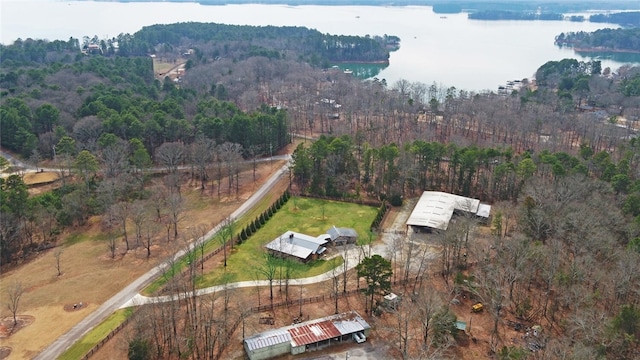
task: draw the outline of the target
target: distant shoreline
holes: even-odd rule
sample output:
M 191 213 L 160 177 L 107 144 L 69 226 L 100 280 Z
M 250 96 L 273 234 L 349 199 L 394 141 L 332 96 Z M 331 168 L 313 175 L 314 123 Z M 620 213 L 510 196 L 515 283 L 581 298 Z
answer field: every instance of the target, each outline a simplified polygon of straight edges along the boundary
M 587 48 L 571 48 L 576 52 L 585 52 L 589 53 L 600 52 L 623 53 L 625 53 L 640 54 L 640 50 L 624 49 L 618 49 L 602 47 L 589 47 Z

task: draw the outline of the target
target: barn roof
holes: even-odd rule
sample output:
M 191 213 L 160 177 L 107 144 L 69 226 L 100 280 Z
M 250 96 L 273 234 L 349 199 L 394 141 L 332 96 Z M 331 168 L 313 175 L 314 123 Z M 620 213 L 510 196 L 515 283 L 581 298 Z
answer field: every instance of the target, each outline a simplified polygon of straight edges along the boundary
M 462 211 L 476 214 L 480 204 L 480 200 L 447 193 L 431 191 L 424 191 L 406 223 L 407 225 L 424 226 L 437 229 L 446 230 L 454 211 Z
M 275 345 L 290 341 L 292 347 L 302 346 L 319 342 L 329 339 L 360 332 L 370 328 L 370 325 L 355 311 L 348 312 L 308 321 L 302 323 L 260 333 L 252 336 L 245 339 L 246 345 L 250 351 Z
M 350 334 L 370 328 L 369 324 L 355 311 L 351 311 L 344 313 L 334 315 L 319 319 L 313 320 L 292 326 L 289 330 L 292 337 L 292 346 L 298 346 L 310 344 L 328 339 Z
M 285 328 L 281 328 L 260 333 L 256 334 L 245 339 L 245 343 L 250 351 L 275 345 L 292 341 L 291 340 L 291 335 Z
M 296 347 L 304 345 L 311 344 L 325 340 L 341 336 L 340 332 L 331 321 L 327 320 L 308 324 L 302 324 L 288 330 L 291 335 L 292 346 Z

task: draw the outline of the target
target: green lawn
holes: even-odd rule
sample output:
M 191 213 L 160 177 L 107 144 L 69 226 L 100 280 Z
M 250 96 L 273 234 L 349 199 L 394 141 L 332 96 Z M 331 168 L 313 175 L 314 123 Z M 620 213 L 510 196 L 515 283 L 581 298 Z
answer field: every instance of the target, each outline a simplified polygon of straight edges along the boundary
M 76 342 L 58 358 L 64 360 L 67 359 L 79 359 L 83 356 L 97 344 L 109 335 L 109 333 L 123 323 L 127 318 L 133 314 L 133 308 L 129 308 L 127 309 L 121 309 L 116 311 L 108 318 L 99 325 L 94 328 L 84 336 L 80 340 Z
M 289 230 L 315 236 L 323 234 L 332 226 L 354 228 L 358 233 L 360 242 L 370 240 L 369 227 L 377 212 L 376 208 L 356 204 L 305 198 L 292 197 L 268 222 L 245 242 L 233 249 L 232 253 L 228 255 L 226 269 L 220 267 L 198 279 L 198 287 L 205 287 L 230 282 L 264 279 L 257 270 L 264 266 L 265 260 L 265 250 L 264 245 Z M 289 261 L 294 271 L 292 277 L 297 278 L 313 276 L 323 273 L 342 263 L 318 260 L 304 264 L 294 261 Z M 243 230 L 238 226 L 237 231 Z

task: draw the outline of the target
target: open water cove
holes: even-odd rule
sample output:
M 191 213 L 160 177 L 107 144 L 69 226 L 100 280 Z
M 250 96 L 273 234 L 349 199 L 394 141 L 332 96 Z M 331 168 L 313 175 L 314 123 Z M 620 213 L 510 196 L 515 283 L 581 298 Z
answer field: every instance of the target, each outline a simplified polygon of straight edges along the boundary
M 389 66 L 381 70 L 376 76 L 391 85 L 400 79 L 428 84 L 434 83 L 472 91 L 495 90 L 509 80 L 531 78 L 537 68 L 546 62 L 570 57 L 588 61 L 590 57 L 577 55 L 570 49 L 560 49 L 553 44 L 554 37 L 564 31 L 590 31 L 615 25 L 561 21 L 487 21 L 469 20 L 465 13 L 443 16 L 433 13 L 431 7 L 423 6 L 397 7 L 371 6 L 298 6 L 250 4 L 242 5 L 208 6 L 193 3 L 149 2 L 131 3 L 51 0 L 13 1 L 0 0 L 0 41 L 6 45 L 18 38 L 55 39 L 66 40 L 72 36 L 81 40 L 83 36 L 114 37 L 121 33 L 134 33 L 147 25 L 194 21 L 246 25 L 303 26 L 325 33 L 351 35 L 398 35 L 401 39 L 401 48 L 391 54 Z M 604 58 L 602 54 L 597 54 L 604 67 L 615 69 L 627 63 L 640 63 L 640 55 L 634 54 L 622 61 Z

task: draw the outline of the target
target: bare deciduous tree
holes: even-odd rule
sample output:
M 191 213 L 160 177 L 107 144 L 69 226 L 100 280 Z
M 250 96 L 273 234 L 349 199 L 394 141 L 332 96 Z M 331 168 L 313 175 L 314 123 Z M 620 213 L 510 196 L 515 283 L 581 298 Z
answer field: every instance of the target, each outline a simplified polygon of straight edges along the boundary
M 191 146 L 191 154 L 192 164 L 195 168 L 197 173 L 197 177 L 200 182 L 200 187 L 201 191 L 204 191 L 208 175 L 207 172 L 207 168 L 211 163 L 213 156 L 213 152 L 215 145 L 212 140 L 199 135 Z
M 61 276 L 62 275 L 61 268 L 61 256 L 63 252 L 63 249 L 61 248 L 57 248 L 54 253 L 55 263 L 57 272 L 57 276 Z
M 179 195 L 173 194 L 168 197 L 167 203 L 169 216 L 169 222 L 173 228 L 173 234 L 175 240 L 178 236 L 178 226 L 179 222 L 183 219 L 185 210 L 184 205 L 184 200 Z
M 217 146 L 218 150 L 218 155 L 222 161 L 225 165 L 228 178 L 228 193 L 230 196 L 233 183 L 233 177 L 238 175 L 237 171 L 239 164 L 242 159 L 242 145 L 235 143 L 226 142 Z
M 24 292 L 24 289 L 21 282 L 15 281 L 7 288 L 7 306 L 13 317 L 13 326 L 15 327 L 17 324 L 17 315 L 19 308 L 21 298 Z
M 183 144 L 179 142 L 170 142 L 163 144 L 156 149 L 155 156 L 157 161 L 165 167 L 170 174 L 176 173 L 178 171 L 178 167 L 184 162 L 186 154 L 185 153 L 185 149 Z
M 110 216 L 121 226 L 122 232 L 123 237 L 126 245 L 126 251 L 130 251 L 130 248 L 127 230 L 127 220 L 129 219 L 131 208 L 130 209 L 131 204 L 126 201 L 121 201 L 113 205 L 112 205 L 109 211 L 111 214 Z

